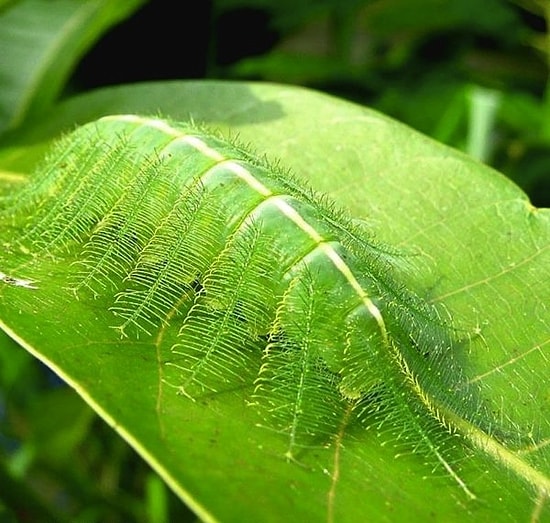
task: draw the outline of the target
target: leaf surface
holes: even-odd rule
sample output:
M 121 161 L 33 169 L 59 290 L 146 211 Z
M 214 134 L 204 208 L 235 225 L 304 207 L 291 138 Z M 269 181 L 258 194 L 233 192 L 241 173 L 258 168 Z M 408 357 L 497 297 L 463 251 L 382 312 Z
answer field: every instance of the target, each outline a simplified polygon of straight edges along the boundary
M 76 124 L 113 112 L 159 113 L 178 119 L 194 118 L 234 136 L 291 170 L 344 205 L 380 239 L 399 248 L 409 268 L 407 284 L 419 289 L 433 302 L 444 303 L 465 340 L 464 372 L 481 387 L 483 401 L 495 414 L 496 424 L 486 433 L 457 416 L 448 421 L 457 434 L 450 439 L 449 455 L 475 500 L 446 473 L 433 474 L 420 455 L 400 449 L 384 430 L 363 432 L 347 428 L 345 420 L 329 446 L 306 453 L 298 464 L 284 460 L 285 444 L 275 433 L 260 427 L 242 389 L 193 402 L 177 395 L 167 382 L 165 362 L 171 342 L 169 332 L 153 342 L 120 340 L 108 326 L 113 322 L 100 297 L 92 310 L 63 292 L 64 268 L 40 275 L 40 288 L 33 290 L 4 285 L 0 289 L 0 316 L 4 330 L 68 381 L 88 403 L 155 467 L 171 486 L 204 520 L 239 521 L 429 521 L 493 520 L 498 521 L 544 521 L 549 518 L 550 408 L 548 351 L 550 327 L 550 212 L 532 207 L 522 192 L 502 175 L 371 110 L 304 89 L 271 85 L 213 82 L 176 82 L 107 89 L 77 98 L 57 107 L 52 117 L 20 134 L 0 158 L 4 191 L 19 171 L 26 172 L 47 140 Z

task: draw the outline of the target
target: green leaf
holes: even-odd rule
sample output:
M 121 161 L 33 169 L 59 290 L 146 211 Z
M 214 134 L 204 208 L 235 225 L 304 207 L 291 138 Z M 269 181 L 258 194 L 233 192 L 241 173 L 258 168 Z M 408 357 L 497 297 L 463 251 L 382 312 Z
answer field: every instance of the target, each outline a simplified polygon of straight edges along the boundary
M 0 65 L 0 132 L 17 127 L 30 114 L 36 114 L 48 107 L 57 99 L 75 65 L 84 53 L 107 29 L 128 16 L 142 4 L 144 0 L 55 0 L 22 0 L 8 5 L 0 14 L 0 47 L 2 54 Z
M 4 172 L 17 173 L 18 165 L 28 166 L 34 150 L 24 145 L 57 136 L 61 130 L 112 112 L 158 113 L 186 121 L 190 117 L 233 135 L 291 170 L 345 206 L 381 239 L 399 249 L 411 269 L 404 284 L 424 291 L 429 300 L 447 307 L 459 333 L 464 333 L 463 373 L 480 388 L 483 404 L 494 413 L 494 426 L 482 429 L 463 416 L 444 411 L 447 425 L 458 434 L 448 439 L 452 468 L 475 496 L 473 500 L 449 472 L 432 473 L 422 454 L 393 446 L 398 442 L 382 430 L 361 431 L 343 424 L 328 445 L 299 455 L 300 464 L 283 459 L 287 447 L 279 435 L 258 425 L 254 411 L 246 403 L 247 391 L 237 390 L 193 401 L 178 395 L 166 382 L 167 368 L 163 365 L 171 340 L 120 340 L 110 327 L 113 318 L 101 296 L 90 308 L 63 291 L 65 268 L 51 265 L 55 272 L 42 274 L 39 290 L 3 284 L 0 290 L 0 317 L 4 329 L 25 348 L 56 371 L 159 472 L 175 492 L 205 520 L 238 521 L 465 521 L 545 521 L 550 517 L 549 366 L 548 362 L 550 282 L 550 213 L 532 207 L 523 193 L 503 176 L 474 161 L 368 109 L 304 89 L 263 84 L 200 82 L 176 82 L 105 89 L 60 105 L 43 123 L 27 129 L 1 159 Z

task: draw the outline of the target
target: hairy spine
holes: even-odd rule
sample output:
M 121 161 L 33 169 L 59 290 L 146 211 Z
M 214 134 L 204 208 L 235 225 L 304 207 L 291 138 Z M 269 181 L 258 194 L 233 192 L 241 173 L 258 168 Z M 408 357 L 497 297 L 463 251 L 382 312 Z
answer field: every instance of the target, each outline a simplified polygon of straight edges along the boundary
M 252 398 L 272 428 L 287 435 L 289 458 L 301 447 L 332 437 L 351 406 L 359 424 L 371 419 L 380 426 L 398 415 L 409 429 L 406 436 L 417 443 L 471 495 L 442 455 L 432 425 L 424 423 L 418 413 L 418 404 L 436 419 L 460 403 L 444 404 L 448 391 L 463 385 L 460 374 L 429 372 L 433 365 L 448 361 L 455 371 L 451 341 L 435 310 L 398 283 L 381 260 L 389 260 L 388 249 L 363 239 L 348 217 L 290 178 L 235 146 L 189 126 L 179 128 L 161 120 L 123 114 L 104 118 L 77 130 L 58 146 L 58 159 L 47 164 L 44 178 L 5 207 L 4 214 L 16 224 L 32 204 L 39 209 L 15 241 L 29 251 L 69 252 L 78 259 L 71 286 L 76 293 L 112 292 L 111 309 L 122 321 L 116 326 L 123 336 L 133 331 L 152 335 L 180 307 L 184 311 L 170 364 L 180 378 L 180 391 L 193 399 L 205 391 L 215 392 L 243 379 L 242 369 L 254 364 L 254 351 L 263 351 Z M 366 398 L 376 398 L 379 406 L 371 406 Z M 472 397 L 470 390 L 463 389 L 462 398 Z

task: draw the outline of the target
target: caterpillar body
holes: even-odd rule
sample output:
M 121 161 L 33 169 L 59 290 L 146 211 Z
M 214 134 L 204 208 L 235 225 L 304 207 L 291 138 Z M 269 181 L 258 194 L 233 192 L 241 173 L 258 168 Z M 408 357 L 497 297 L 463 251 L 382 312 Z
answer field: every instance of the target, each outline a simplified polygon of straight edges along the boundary
M 473 497 L 444 455 L 446 411 L 467 417 L 476 393 L 465 384 L 458 361 L 460 352 L 447 316 L 400 283 L 393 250 L 377 243 L 344 212 L 293 177 L 236 145 L 195 126 L 133 115 L 115 115 L 84 125 L 60 140 L 28 186 L 0 201 L 5 251 L 25 253 L 32 259 L 42 256 L 76 261 L 66 287 L 80 299 L 110 295 L 114 336 L 154 336 L 169 323 L 177 322 L 177 335 L 169 364 L 177 374 L 179 392 L 192 399 L 240 384 L 251 365 L 255 366 L 249 401 L 259 411 L 266 424 L 286 437 L 289 459 L 310 445 L 327 443 L 345 418 L 361 427 L 391 426 L 397 442 L 409 445 L 442 467 Z

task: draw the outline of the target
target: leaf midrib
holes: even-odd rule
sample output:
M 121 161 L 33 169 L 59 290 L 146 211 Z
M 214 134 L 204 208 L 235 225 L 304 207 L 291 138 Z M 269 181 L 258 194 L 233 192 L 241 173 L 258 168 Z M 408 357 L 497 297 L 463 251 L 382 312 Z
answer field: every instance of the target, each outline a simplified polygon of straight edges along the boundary
M 522 458 L 475 425 L 439 404 L 438 409 L 449 424 L 450 428 L 455 429 L 461 433 L 474 447 L 493 458 L 496 462 L 515 474 L 532 486 L 539 495 L 546 498 L 550 498 L 550 477 L 535 468 Z

